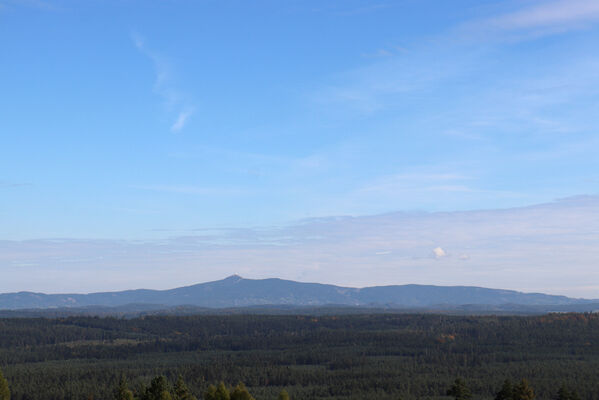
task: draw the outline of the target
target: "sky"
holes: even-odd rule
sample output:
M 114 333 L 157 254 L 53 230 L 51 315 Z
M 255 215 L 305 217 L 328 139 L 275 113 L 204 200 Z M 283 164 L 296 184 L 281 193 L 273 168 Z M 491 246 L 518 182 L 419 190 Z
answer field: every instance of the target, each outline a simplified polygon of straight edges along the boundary
M 250 278 L 274 277 L 353 286 L 414 283 L 481 286 L 599 298 L 599 41 L 599 0 L 522 0 L 272 1 L 0 0 L 0 291 L 85 292 L 144 287 L 162 289 L 222 278 L 234 273 Z

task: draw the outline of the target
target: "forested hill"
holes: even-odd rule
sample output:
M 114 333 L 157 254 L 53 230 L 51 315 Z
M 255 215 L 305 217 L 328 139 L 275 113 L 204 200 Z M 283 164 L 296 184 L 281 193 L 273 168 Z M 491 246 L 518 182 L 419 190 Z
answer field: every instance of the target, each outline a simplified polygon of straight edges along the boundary
M 317 306 L 323 305 L 378 306 L 405 308 L 472 305 L 482 305 L 495 306 L 508 304 L 526 306 L 561 306 L 590 304 L 597 301 L 579 299 L 535 293 L 524 293 L 515 291 L 463 286 L 454 286 L 402 285 L 353 288 L 314 283 L 307 283 L 278 279 L 246 279 L 234 275 L 222 280 L 167 290 L 134 290 L 85 294 L 49 294 L 26 292 L 0 294 L 0 309 L 23 309 L 96 306 L 115 307 L 131 304 L 169 307 L 182 305 L 217 308 L 268 305 Z

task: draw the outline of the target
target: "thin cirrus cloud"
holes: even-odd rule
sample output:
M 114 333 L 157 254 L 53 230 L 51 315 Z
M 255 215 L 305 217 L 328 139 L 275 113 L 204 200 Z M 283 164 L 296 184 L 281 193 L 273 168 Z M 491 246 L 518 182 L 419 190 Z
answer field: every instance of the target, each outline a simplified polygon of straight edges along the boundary
M 599 21 L 599 3 L 595 0 L 558 0 L 556 1 L 546 1 L 538 2 L 534 5 L 500 15 L 469 23 L 467 26 L 472 28 L 486 30 L 511 31 L 536 31 L 537 34 L 550 34 L 564 32 L 575 29 L 580 29 Z
M 241 189 L 229 187 L 211 187 L 192 185 L 156 184 L 154 185 L 132 185 L 131 188 L 135 189 L 159 192 L 180 194 L 203 195 L 221 196 L 224 195 L 238 195 L 245 192 Z
M 320 89 L 313 94 L 314 102 L 348 106 L 365 114 L 370 114 L 403 104 L 402 99 L 411 93 L 426 92 L 432 93 L 453 80 L 479 73 L 480 66 L 493 67 L 484 63 L 488 56 L 488 45 L 480 46 L 480 41 L 511 41 L 526 40 L 586 28 L 599 23 L 599 0 L 555 0 L 551 1 L 536 1 L 531 5 L 463 22 L 454 26 L 442 35 L 422 44 L 413 43 L 410 52 L 392 53 L 385 52 L 386 57 L 369 65 L 346 72 L 339 76 L 336 83 Z M 548 74 L 554 82 L 559 81 L 564 73 L 556 64 L 556 69 Z M 528 83 L 537 81 L 544 76 L 541 72 L 531 77 L 526 77 Z M 575 71 L 586 65 L 572 65 L 567 71 Z M 591 52 L 585 59 L 594 64 L 595 56 Z M 523 84 L 514 76 L 514 87 L 519 88 Z M 469 96 L 478 99 L 482 92 Z M 590 71 L 596 71 L 596 65 L 590 65 Z M 550 101 L 553 96 L 544 96 Z M 590 86 L 582 84 L 583 89 Z M 478 136 L 464 133 L 470 137 Z M 490 76 L 488 82 L 494 82 Z M 497 93 L 497 87 L 491 93 Z M 580 61 L 566 61 L 574 63 Z
M 137 49 L 151 60 L 155 68 L 156 78 L 154 84 L 154 91 L 162 97 L 165 103 L 165 107 L 168 113 L 176 116 L 170 127 L 171 132 L 177 132 L 183 129 L 195 111 L 195 107 L 187 100 L 185 95 L 178 90 L 171 82 L 172 78 L 172 71 L 166 58 L 148 48 L 144 39 L 140 34 L 134 32 L 130 35 Z
M 507 205 L 521 200 L 528 197 L 526 193 L 485 187 L 484 182 L 476 174 L 471 176 L 456 172 L 441 172 L 427 171 L 428 168 L 422 168 L 424 172 L 413 171 L 413 172 L 382 176 L 357 186 L 335 202 L 339 205 L 349 202 L 356 204 L 366 204 L 380 211 L 398 209 L 394 204 L 402 204 L 404 209 L 452 210 L 461 209 L 469 209 L 463 205 L 471 204 L 470 208 L 482 199 L 488 200 L 493 199 Z M 438 166 L 433 169 L 444 169 L 449 171 L 452 166 Z M 439 198 L 443 198 L 444 206 L 440 207 Z
M 33 185 L 30 183 L 16 182 L 4 181 L 0 180 L 0 188 L 19 188 L 31 186 Z

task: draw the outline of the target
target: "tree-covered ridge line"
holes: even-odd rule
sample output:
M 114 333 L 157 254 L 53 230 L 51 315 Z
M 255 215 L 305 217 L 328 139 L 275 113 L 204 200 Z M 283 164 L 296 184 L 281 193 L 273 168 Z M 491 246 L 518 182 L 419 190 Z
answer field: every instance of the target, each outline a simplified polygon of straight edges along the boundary
M 294 399 L 432 399 L 445 396 L 447 388 L 456 376 L 462 376 L 479 399 L 493 399 L 504 378 L 517 382 L 522 376 L 529 379 L 539 399 L 553 399 L 562 383 L 576 389 L 581 400 L 599 400 L 599 314 L 555 314 L 533 317 L 462 317 L 442 315 L 388 315 L 288 316 L 251 315 L 174 317 L 160 316 L 131 319 L 80 317 L 49 319 L 0 319 L 0 365 L 11 386 L 12 400 L 64 400 L 85 399 L 93 393 L 95 399 L 109 399 L 122 376 L 126 377 L 134 393 L 142 393 L 138 388 L 148 386 L 155 376 L 164 375 L 169 382 L 175 382 L 180 375 L 195 396 L 202 395 L 212 382 L 244 382 L 255 399 L 273 399 L 285 388 Z
M 526 379 L 521 379 L 518 383 L 514 384 L 507 378 L 503 383 L 500 390 L 495 395 L 494 400 L 534 400 L 536 397 L 534 390 Z M 456 400 L 470 400 L 473 396 L 465 381 L 461 378 L 457 378 L 448 390 L 446 394 L 452 397 Z M 563 383 L 553 398 L 555 400 L 580 400 L 578 393 Z
M 113 400 L 199 400 L 189 389 L 181 376 L 171 385 L 164 376 L 160 375 L 153 378 L 148 386 L 140 385 L 136 393 L 129 389 L 126 377 L 122 376 L 117 387 L 114 391 Z M 222 381 L 217 385 L 210 384 L 202 395 L 203 400 L 256 400 L 250 393 L 243 382 L 239 382 L 235 387 L 227 387 Z M 534 390 L 526 379 L 522 379 L 519 383 L 514 384 L 506 378 L 493 400 L 535 400 L 536 396 Z M 473 395 L 463 378 L 457 378 L 445 394 L 457 400 L 471 400 Z M 580 400 L 578 393 L 562 383 L 553 400 Z M 0 369 L 0 400 L 10 400 L 10 392 L 8 384 Z M 284 388 L 277 396 L 277 400 L 291 400 L 289 395 Z M 87 397 L 93 400 L 93 395 Z
M 114 394 L 114 400 L 196 400 L 198 399 L 190 390 L 180 375 L 172 386 L 164 376 L 155 376 L 147 387 L 141 386 L 136 393 L 129 389 L 126 378 L 122 377 Z M 235 387 L 228 387 L 221 381 L 218 385 L 210 384 L 201 397 L 205 400 L 255 400 L 248 390 L 243 382 L 239 382 Z M 284 388 L 277 396 L 277 400 L 291 400 L 287 392 Z

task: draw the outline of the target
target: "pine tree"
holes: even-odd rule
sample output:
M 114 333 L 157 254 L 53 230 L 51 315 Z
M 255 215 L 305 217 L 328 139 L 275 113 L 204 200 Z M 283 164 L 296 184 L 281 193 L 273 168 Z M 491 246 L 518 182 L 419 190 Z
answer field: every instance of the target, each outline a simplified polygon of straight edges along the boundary
M 569 390 L 569 388 L 564 384 L 563 384 L 558 391 L 557 395 L 556 400 L 580 400 L 580 398 L 577 392 Z
M 168 388 L 168 384 L 164 376 L 157 376 L 152 380 L 143 397 L 141 398 L 144 400 L 172 400 L 172 397 L 170 393 Z
M 128 386 L 126 378 L 123 375 L 120 380 L 119 385 L 115 392 L 115 400 L 133 400 L 134 398 L 132 391 L 128 389 Z
M 447 392 L 447 396 L 453 396 L 457 400 L 468 400 L 472 397 L 470 389 L 467 387 L 465 382 L 461 378 L 457 378 L 451 387 Z
M 283 389 L 279 394 L 277 399 L 280 400 L 290 400 L 290 399 L 289 395 L 285 389 Z
M 203 400 L 216 400 L 216 393 L 217 389 L 216 386 L 215 386 L 211 384 L 207 389 L 204 394 L 203 398 L 205 399 Z
M 204 394 L 204 400 L 230 400 L 230 394 L 223 382 L 220 382 L 218 386 L 210 385 L 207 390 Z
M 513 400 L 534 400 L 535 396 L 534 391 L 526 379 L 522 379 L 522 381 L 518 384 L 513 387 L 513 397 L 512 395 Z
M 504 382 L 502 387 L 500 391 L 496 394 L 495 399 L 496 400 L 511 400 L 513 399 L 514 391 L 513 385 L 509 379 L 506 379 Z
M 220 382 L 216 389 L 215 395 L 215 399 L 213 400 L 230 400 L 230 394 L 225 385 L 223 382 Z
M 10 393 L 9 386 L 7 381 L 4 377 L 1 370 L 0 371 L 0 400 L 10 400 L 11 395 Z
M 174 400 L 197 400 L 195 396 L 193 396 L 184 382 L 181 375 L 179 375 L 175 384 L 174 389 Z
M 254 399 L 249 392 L 245 386 L 241 381 L 232 391 L 230 396 L 230 400 L 254 400 Z

